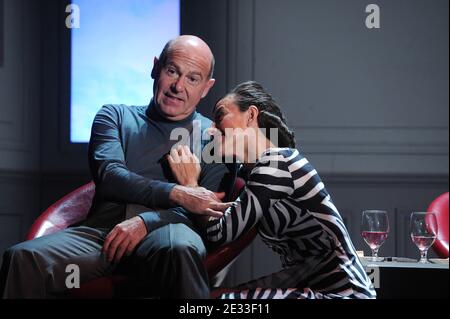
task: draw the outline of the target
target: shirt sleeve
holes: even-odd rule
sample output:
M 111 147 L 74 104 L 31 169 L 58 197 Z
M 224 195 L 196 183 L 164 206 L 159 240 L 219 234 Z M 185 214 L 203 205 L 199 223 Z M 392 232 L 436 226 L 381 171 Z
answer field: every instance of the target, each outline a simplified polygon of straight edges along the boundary
M 230 185 L 233 185 L 232 180 L 234 181 L 235 176 L 235 172 L 231 169 L 223 164 L 218 163 L 206 164 L 202 163 L 202 170 L 200 176 L 199 185 L 209 190 L 216 192 L 224 192 L 229 193 Z M 193 227 L 193 224 L 189 218 L 190 213 L 181 207 L 177 207 L 161 212 L 145 212 L 138 215 L 143 219 L 148 231 L 149 232 L 168 224 L 183 223 L 189 226 Z
M 182 223 L 190 227 L 194 227 L 192 222 L 187 215 L 185 209 L 181 207 L 176 207 L 166 210 L 158 210 L 145 212 L 138 215 L 142 218 L 147 229 L 148 233 L 154 230 L 169 224 L 178 224 Z
M 294 187 L 291 174 L 286 163 L 281 155 L 272 155 L 261 158 L 250 173 L 245 189 L 240 196 L 224 214 L 221 218 L 210 221 L 206 228 L 206 237 L 209 248 L 214 248 L 236 240 L 243 234 L 249 231 L 252 227 L 256 225 L 263 216 L 270 220 L 269 209 L 276 201 L 289 196 L 293 193 Z
M 120 127 L 122 118 L 119 109 L 112 105 L 106 105 L 99 111 L 95 117 L 92 128 L 88 154 L 89 161 L 89 165 L 93 179 L 96 185 L 96 190 L 103 198 L 114 201 L 144 205 L 150 208 L 167 208 L 171 206 L 169 198 L 170 193 L 175 184 L 149 179 L 130 171 L 126 165 L 124 152 L 122 144 L 122 139 Z

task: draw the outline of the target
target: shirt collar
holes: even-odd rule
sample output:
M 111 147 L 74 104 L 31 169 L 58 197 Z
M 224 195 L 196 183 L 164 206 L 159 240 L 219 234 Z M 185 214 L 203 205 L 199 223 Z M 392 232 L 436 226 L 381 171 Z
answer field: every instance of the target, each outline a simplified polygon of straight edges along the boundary
M 146 111 L 146 115 L 151 119 L 155 121 L 162 122 L 178 124 L 185 124 L 193 121 L 197 113 L 195 110 L 187 117 L 185 119 L 179 120 L 177 121 L 168 119 L 162 115 L 158 111 L 156 104 L 153 98 L 152 98 Z

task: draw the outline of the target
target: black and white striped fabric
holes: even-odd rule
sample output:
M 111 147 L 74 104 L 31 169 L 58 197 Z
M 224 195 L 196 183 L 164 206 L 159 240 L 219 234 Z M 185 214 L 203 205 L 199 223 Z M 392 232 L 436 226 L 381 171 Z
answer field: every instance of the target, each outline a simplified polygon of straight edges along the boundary
M 245 189 L 237 201 L 224 213 L 223 217 L 209 222 L 206 231 L 207 241 L 215 247 L 233 241 L 256 225 L 263 241 L 281 257 L 283 268 L 280 272 L 261 278 L 240 286 L 237 292 L 223 294 L 222 298 L 358 298 L 375 298 L 376 294 L 372 284 L 357 256 L 347 230 L 337 209 L 333 203 L 316 170 L 296 149 L 282 148 L 272 148 L 266 150 L 250 172 Z

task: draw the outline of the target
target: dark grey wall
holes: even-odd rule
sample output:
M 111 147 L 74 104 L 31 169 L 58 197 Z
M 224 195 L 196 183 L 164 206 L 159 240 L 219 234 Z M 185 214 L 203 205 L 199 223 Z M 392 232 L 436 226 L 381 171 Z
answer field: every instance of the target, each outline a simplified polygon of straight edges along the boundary
M 376 1 L 381 10 L 381 28 L 368 30 L 364 25 L 366 1 L 264 1 L 254 1 L 253 66 L 254 78 L 264 83 L 280 101 L 297 132 L 299 146 L 307 153 L 323 173 L 365 173 L 448 174 L 448 1 Z
M 4 48 L 3 63 L 0 67 L 0 256 L 7 247 L 24 239 L 32 223 L 41 211 L 61 196 L 89 179 L 85 153 L 79 150 L 69 151 L 60 144 L 60 113 L 64 107 L 58 101 L 61 90 L 59 85 L 60 63 L 61 56 L 60 52 L 59 33 L 62 28 L 58 28 L 58 8 L 65 8 L 56 0 L 41 1 L 27 0 L 3 0 Z M 64 19 L 60 25 L 64 27 Z M 64 11 L 59 16 L 64 16 Z
M 40 197 L 39 191 L 40 181 L 40 110 L 41 106 L 40 97 L 41 55 L 39 5 L 36 1 L 14 0 L 3 0 L 3 19 L 4 45 L 3 63 L 0 67 L 0 254 L 8 246 L 23 239 L 29 226 L 38 213 Z
M 362 210 L 369 208 L 388 209 L 391 221 L 391 235 L 379 253 L 386 255 L 418 256 L 407 235 L 407 215 L 414 210 L 423 210 L 434 197 L 448 189 L 448 0 L 373 1 L 349 0 L 300 1 L 296 0 L 182 0 L 182 31 L 202 36 L 211 46 L 217 58 L 216 86 L 198 108 L 208 115 L 214 102 L 239 82 L 251 79 L 259 80 L 278 99 L 296 132 L 299 147 L 317 168 L 346 221 L 356 248 L 367 250 L 359 235 L 359 216 Z M 5 46 L 4 65 L 0 67 L 0 253 L 6 247 L 23 239 L 30 224 L 40 211 L 62 195 L 89 179 L 84 147 L 67 147 L 61 136 L 64 131 L 64 70 L 66 61 L 62 53 L 65 48 L 63 1 L 5 0 Z M 279 266 L 278 258 L 257 241 L 243 253 L 232 269 L 227 284 L 233 284 L 277 270 Z M 365 26 L 365 4 L 376 3 L 381 7 L 381 30 L 368 30 Z
M 217 58 L 219 84 L 201 107 L 208 113 L 215 100 L 240 82 L 253 79 L 262 83 L 281 104 L 291 126 L 295 128 L 299 148 L 317 168 L 345 220 L 356 248 L 369 253 L 359 234 L 360 215 L 363 209 L 376 208 L 388 210 L 391 223 L 389 239 L 379 252 L 383 255 L 417 257 L 418 253 L 409 238 L 407 217 L 411 211 L 426 209 L 431 199 L 448 189 L 448 1 L 442 0 L 429 1 L 421 0 L 401 1 L 315 0 L 242 0 L 214 1 L 214 5 L 207 1 L 189 1 L 189 20 L 185 22 L 186 32 L 201 35 L 210 43 Z M 275 271 L 281 266 L 277 257 L 257 239 L 242 255 L 232 268 L 226 283 L 231 285 Z M 370 3 L 377 3 L 381 10 L 381 28 L 369 30 L 365 25 L 365 7 Z

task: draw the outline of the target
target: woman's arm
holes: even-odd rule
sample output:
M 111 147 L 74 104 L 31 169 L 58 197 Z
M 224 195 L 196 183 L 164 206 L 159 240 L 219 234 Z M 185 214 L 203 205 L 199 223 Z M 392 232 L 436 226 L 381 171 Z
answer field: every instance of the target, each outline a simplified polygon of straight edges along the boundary
M 227 209 L 222 217 L 218 219 L 210 219 L 207 224 L 206 233 L 206 238 L 211 246 L 216 247 L 231 242 L 235 240 L 255 226 L 261 218 L 269 214 L 269 210 L 275 201 L 288 197 L 293 193 L 294 186 L 290 172 L 283 156 L 279 155 L 274 156 L 263 156 L 252 170 L 245 188 L 238 200 L 233 203 L 231 207 Z

